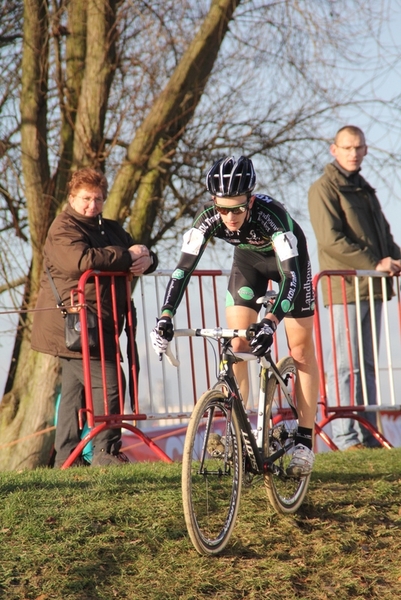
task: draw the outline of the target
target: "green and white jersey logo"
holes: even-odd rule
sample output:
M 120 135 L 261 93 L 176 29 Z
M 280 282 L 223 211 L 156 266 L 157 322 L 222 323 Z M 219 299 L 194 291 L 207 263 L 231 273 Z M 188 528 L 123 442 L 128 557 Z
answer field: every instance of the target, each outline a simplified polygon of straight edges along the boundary
M 177 269 L 173 272 L 172 277 L 173 279 L 177 279 L 177 280 L 185 278 L 184 277 L 184 271 L 181 269 Z

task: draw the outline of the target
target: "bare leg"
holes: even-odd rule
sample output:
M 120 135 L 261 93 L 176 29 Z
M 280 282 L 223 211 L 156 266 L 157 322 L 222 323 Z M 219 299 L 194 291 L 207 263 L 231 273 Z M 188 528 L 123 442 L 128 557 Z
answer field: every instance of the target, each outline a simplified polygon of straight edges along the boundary
M 300 319 L 296 319 L 288 318 L 284 319 L 289 350 L 297 368 L 298 374 L 296 385 L 296 394 L 299 417 L 299 426 L 314 429 L 314 424 L 316 413 L 319 388 L 319 378 L 318 367 L 315 353 L 313 337 L 313 316 Z
M 245 329 L 252 323 L 257 322 L 257 312 L 250 308 L 241 306 L 231 306 L 226 308 L 226 319 L 228 328 Z M 249 390 L 248 367 L 247 361 L 234 365 L 234 371 L 241 393 L 245 406 L 247 405 Z M 250 352 L 249 342 L 243 338 L 234 338 L 232 341 L 232 347 L 235 352 Z

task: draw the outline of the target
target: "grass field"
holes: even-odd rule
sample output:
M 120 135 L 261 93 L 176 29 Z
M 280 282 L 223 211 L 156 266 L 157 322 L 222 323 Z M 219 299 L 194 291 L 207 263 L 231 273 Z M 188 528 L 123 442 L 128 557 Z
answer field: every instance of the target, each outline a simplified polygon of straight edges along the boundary
M 255 482 L 250 489 L 244 489 L 239 518 L 230 543 L 222 555 L 212 558 L 199 556 L 192 547 L 186 531 L 181 504 L 180 464 L 151 463 L 109 468 L 76 468 L 63 471 L 44 469 L 20 473 L 0 473 L 0 598 L 10 600 L 103 600 L 124 599 L 136 600 L 205 599 L 331 600 L 358 599 L 396 600 L 401 597 L 401 449 L 387 450 L 383 450 L 318 454 L 308 496 L 299 513 L 290 517 L 279 517 L 268 505 L 262 482 Z

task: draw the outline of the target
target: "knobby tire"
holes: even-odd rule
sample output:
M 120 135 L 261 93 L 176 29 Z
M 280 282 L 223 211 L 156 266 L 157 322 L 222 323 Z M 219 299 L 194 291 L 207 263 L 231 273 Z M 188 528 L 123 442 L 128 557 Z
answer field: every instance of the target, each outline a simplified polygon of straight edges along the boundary
M 290 441 L 294 439 L 298 424 L 296 419 L 278 381 L 272 373 L 268 381 L 266 393 L 264 452 L 265 456 L 270 456 L 283 447 L 287 447 Z M 287 477 L 286 470 L 291 459 L 291 450 L 275 461 L 274 465 L 278 468 L 276 473 L 272 472 L 265 473 L 264 479 L 267 495 L 271 504 L 278 513 L 289 514 L 296 512 L 304 500 L 309 485 L 310 475 L 302 478 Z M 277 363 L 278 370 L 289 388 L 293 404 L 295 404 L 294 387 L 296 372 L 296 367 L 291 357 L 285 357 Z
M 214 555 L 220 553 L 226 546 L 232 533 L 238 513 L 242 483 L 242 445 L 238 422 L 235 414 L 222 391 L 218 389 L 206 391 L 197 402 L 190 419 L 184 445 L 182 469 L 182 496 L 185 521 L 190 538 L 196 550 L 202 555 Z

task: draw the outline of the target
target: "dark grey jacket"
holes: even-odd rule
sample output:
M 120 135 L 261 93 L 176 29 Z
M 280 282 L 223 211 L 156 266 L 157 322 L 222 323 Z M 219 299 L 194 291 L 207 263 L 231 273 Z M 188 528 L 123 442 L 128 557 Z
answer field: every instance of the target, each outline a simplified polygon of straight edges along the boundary
M 374 270 L 378 262 L 383 258 L 390 256 L 398 260 L 401 256 L 400 247 L 395 243 L 388 223 L 383 213 L 374 189 L 359 175 L 359 185 L 354 185 L 332 164 L 327 164 L 324 173 L 309 189 L 309 209 L 310 217 L 317 241 L 319 266 L 320 270 Z M 342 303 L 342 297 L 339 277 L 332 278 L 333 303 Z M 348 278 L 346 286 L 347 302 L 355 302 L 354 278 Z M 361 299 L 368 299 L 368 278 L 360 278 L 360 287 Z M 374 293 L 376 298 L 381 298 L 381 278 L 374 279 Z M 324 281 L 323 290 L 324 301 L 327 305 L 327 287 Z M 388 295 L 392 295 L 391 279 L 388 279 Z

